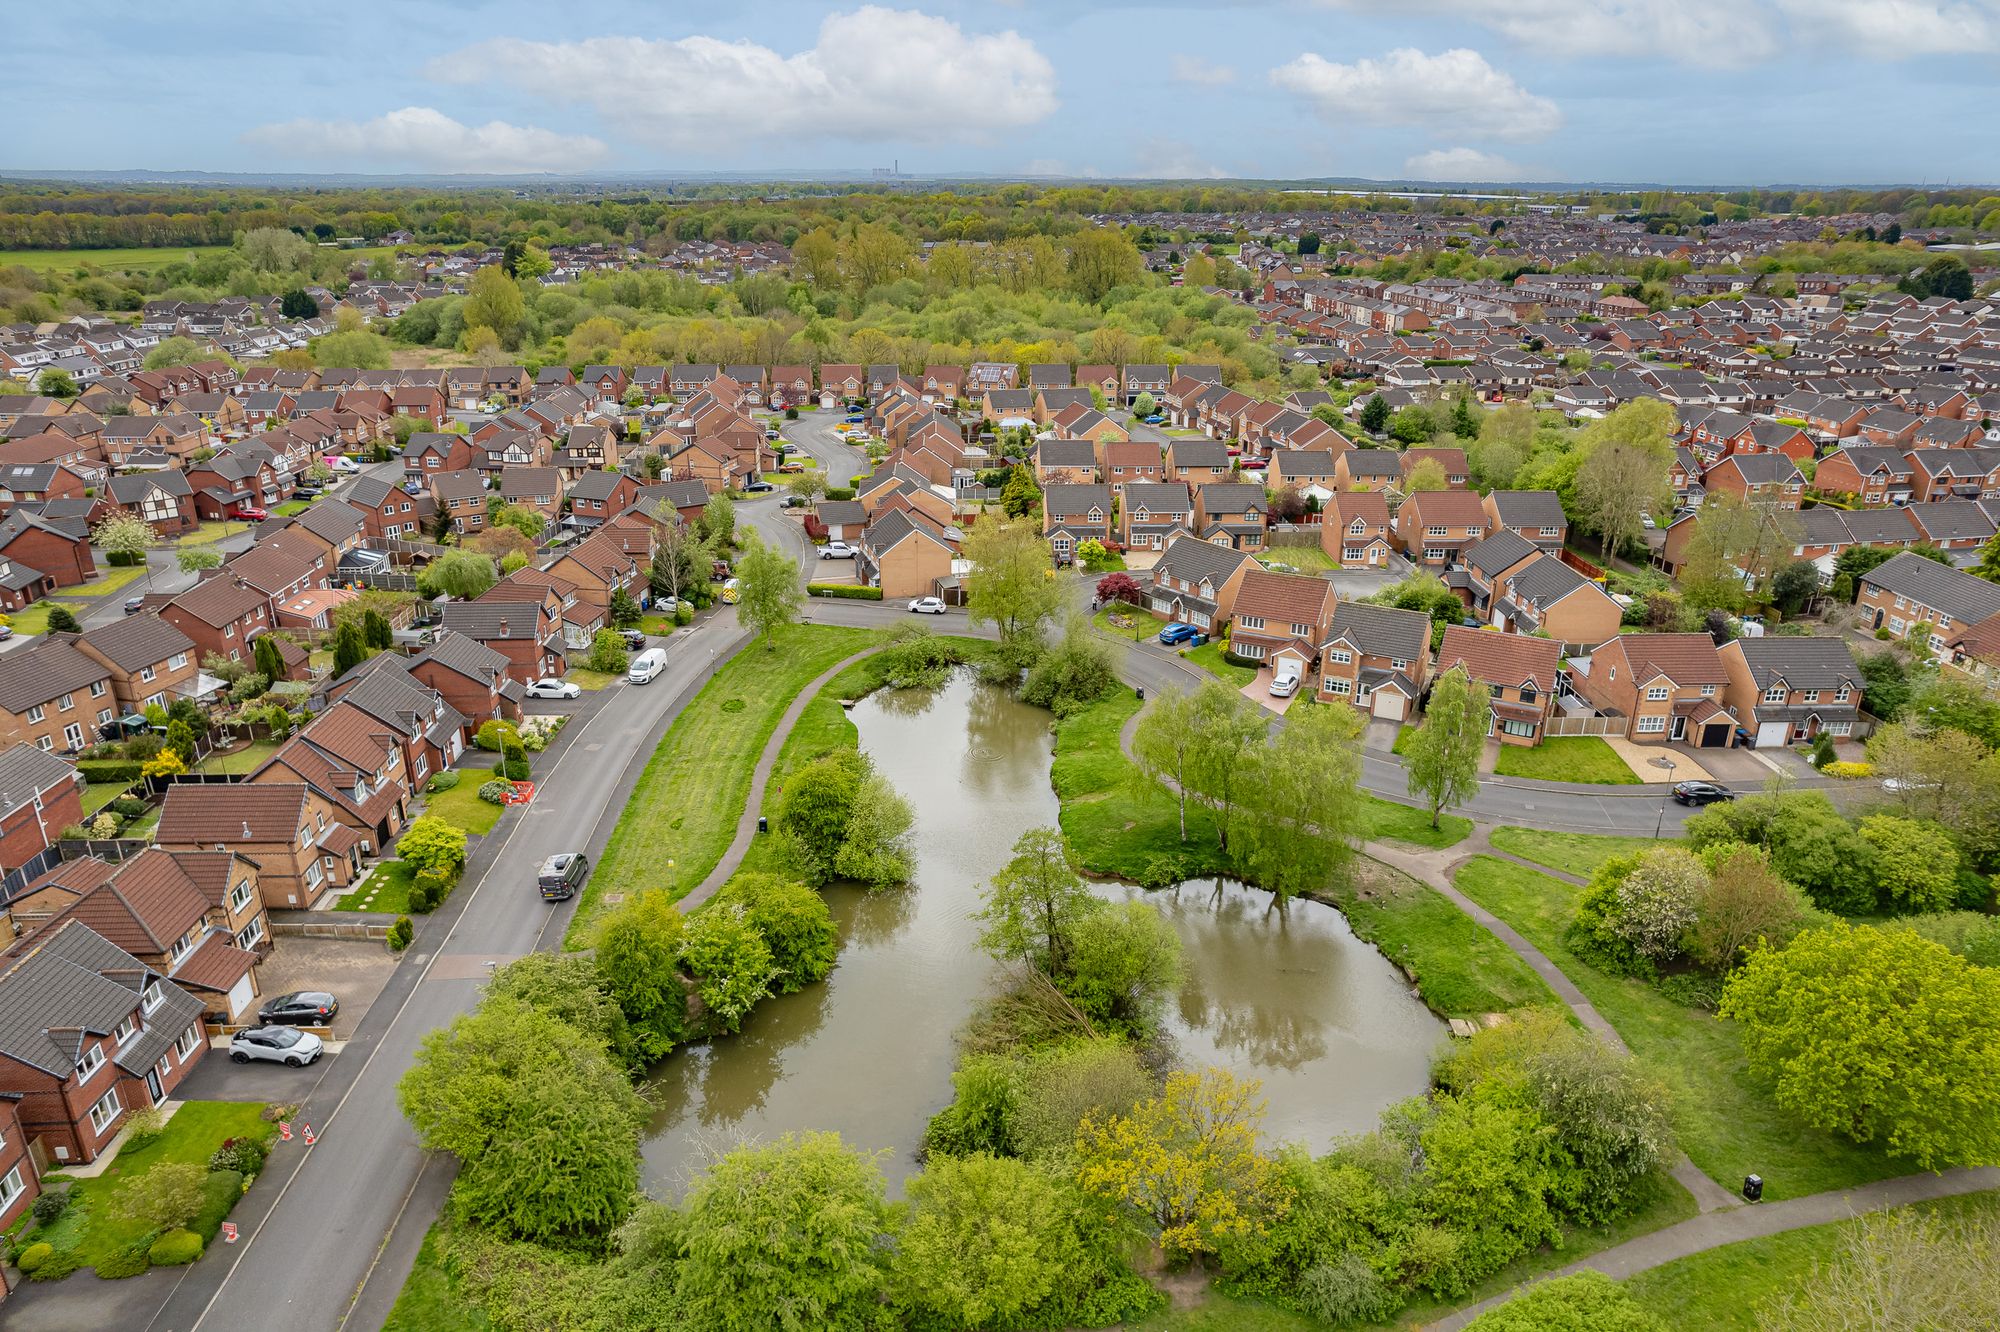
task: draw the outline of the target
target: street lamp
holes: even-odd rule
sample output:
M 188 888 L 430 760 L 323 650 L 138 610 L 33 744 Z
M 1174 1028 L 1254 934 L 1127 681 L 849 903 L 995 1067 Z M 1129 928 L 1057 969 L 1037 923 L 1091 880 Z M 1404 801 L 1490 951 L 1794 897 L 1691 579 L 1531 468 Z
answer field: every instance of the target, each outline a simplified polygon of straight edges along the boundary
M 1650 759 L 1649 762 L 1655 766 L 1663 768 L 1667 773 L 1666 789 L 1656 822 L 1655 840 L 1662 836 L 1665 806 L 1672 797 L 1673 783 L 1673 773 L 1677 766 L 1671 758 L 1661 756 Z

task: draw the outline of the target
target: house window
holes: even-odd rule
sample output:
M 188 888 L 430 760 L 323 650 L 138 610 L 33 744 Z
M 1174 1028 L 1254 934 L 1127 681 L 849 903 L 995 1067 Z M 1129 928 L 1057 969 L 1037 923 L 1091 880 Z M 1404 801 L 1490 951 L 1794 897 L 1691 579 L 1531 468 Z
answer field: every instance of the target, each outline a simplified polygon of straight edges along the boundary
M 1641 733 L 1657 733 L 1662 732 L 1666 729 L 1667 717 L 1660 715 L 1650 715 L 1637 718 L 1637 731 Z
M 1652 686 L 1647 689 L 1646 697 L 1650 701 L 1664 701 L 1670 696 L 1670 689 L 1665 686 Z
M 1712 698 L 1715 694 L 1716 690 L 1716 686 L 1710 684 L 1701 686 L 1700 695 L 1705 698 Z
M 116 1026 L 113 1035 L 114 1042 L 121 1046 L 139 1031 L 139 1024 L 136 1018 L 132 1016 L 128 1016 Z
M 237 946 L 247 950 L 252 948 L 263 939 L 265 933 L 263 916 L 259 915 L 253 918 L 248 925 L 236 935 Z
M 81 726 L 76 723 L 70 723 L 64 727 L 63 737 L 69 749 L 73 750 L 78 749 L 82 746 L 84 738 Z
M 88 1081 L 103 1064 L 105 1059 L 101 1046 L 93 1044 L 85 1052 L 74 1068 L 79 1085 Z
M 1807 690 L 1802 693 L 1802 701 L 1809 704 L 1819 702 L 1819 690 Z
M 1349 694 L 1351 687 L 1350 681 L 1339 678 L 1327 678 L 1323 682 L 1327 692 L 1335 695 L 1344 696 Z
M 60 710 L 71 710 L 74 706 L 74 698 L 73 693 L 65 693 L 58 699 L 58 705 Z
M 177 939 L 170 945 L 169 954 L 171 962 L 177 963 L 185 957 L 194 948 L 194 930 Z
M 304 878 L 307 888 L 313 890 L 317 890 L 323 879 L 323 874 L 319 863 L 316 859 L 307 863 Z
M 1445 558 L 1446 552 L 1444 548 L 1438 547 L 1425 547 L 1424 556 L 1427 560 L 1440 560 Z
M 1846 702 L 1850 697 L 1851 692 L 1849 686 L 1842 684 L 1834 694 L 1834 701 L 1839 702 Z
M 1239 616 L 1239 627 L 1247 629 L 1260 630 L 1264 628 L 1264 621 L 1262 617 L 1252 616 Z
M 107 681 L 99 680 L 92 683 L 89 691 L 92 698 L 102 698 L 105 694 L 107 690 Z
M 1501 729 L 1503 733 L 1518 737 L 1532 737 L 1535 733 L 1535 726 L 1532 722 L 1510 719 L 1506 719 L 1501 721 Z
M 109 1124 L 114 1121 L 122 1109 L 115 1087 L 106 1092 L 89 1110 L 89 1119 L 94 1131 L 102 1133 Z
M 1248 658 L 1262 658 L 1265 654 L 1265 647 L 1260 644 L 1252 644 L 1238 643 L 1234 645 L 1235 654 Z
M 1827 733 L 1837 736 L 1846 736 L 1852 733 L 1852 723 L 1845 721 L 1829 722 L 1825 728 Z
M 34 705 L 29 708 L 26 714 L 27 721 L 32 724 L 42 722 L 45 717 L 45 709 L 40 705 Z
M 1531 684 L 1524 684 L 1519 691 L 1519 698 L 1522 703 L 1531 704 L 1536 702 L 1538 697 L 1537 692 Z
M 1431 525 L 1426 527 L 1425 534 L 1428 537 L 1443 537 L 1447 535 L 1448 528 L 1443 525 Z
M 239 881 L 232 888 L 230 896 L 230 908 L 232 912 L 241 910 L 251 899 L 253 891 L 251 882 L 247 878 Z
M 1350 561 L 1358 561 L 1364 558 L 1364 548 L 1356 547 L 1346 547 L 1344 551 L 1344 559 Z
M 1782 684 L 1765 690 L 1762 696 L 1763 701 L 1769 703 L 1783 703 L 1787 695 L 1787 690 Z
M 0 1182 L 0 1214 L 4 1212 L 24 1191 L 21 1169 L 17 1164 Z
M 156 673 L 154 667 L 149 665 L 141 668 L 139 673 L 139 677 L 142 682 L 150 683 L 154 680 Z

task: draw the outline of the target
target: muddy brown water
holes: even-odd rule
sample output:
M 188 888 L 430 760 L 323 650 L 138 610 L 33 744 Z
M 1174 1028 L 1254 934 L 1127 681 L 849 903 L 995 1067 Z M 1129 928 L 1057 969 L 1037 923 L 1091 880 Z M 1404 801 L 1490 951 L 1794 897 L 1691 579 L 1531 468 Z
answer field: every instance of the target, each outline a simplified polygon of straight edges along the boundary
M 912 1171 L 927 1119 L 950 1101 L 955 1034 L 989 990 L 998 968 L 977 946 L 979 894 L 1023 830 L 1056 823 L 1049 715 L 962 673 L 937 691 L 880 691 L 852 709 L 863 748 L 916 809 L 917 874 L 911 887 L 872 894 L 841 886 L 826 892 L 842 938 L 839 961 L 825 983 L 763 1002 L 736 1036 L 679 1051 L 656 1070 L 649 1087 L 656 1107 L 643 1147 L 648 1181 L 657 1192 L 675 1194 L 715 1155 L 745 1140 L 764 1141 L 794 1130 L 836 1129 L 848 1143 L 876 1152 L 895 1191 Z M 1147 895 L 1173 922 L 1183 941 L 1187 977 L 1164 1015 L 1181 1063 L 1194 1068 L 1215 1064 L 1261 1080 L 1269 1106 L 1265 1135 L 1323 1150 L 1332 1137 L 1371 1128 L 1381 1108 L 1421 1091 L 1443 1028 L 1384 957 L 1354 935 L 1338 910 L 1303 900 L 1277 910 L 1268 893 L 1226 881 L 1188 883 L 1148 894 L 1126 884 L 1099 887 L 1108 899 Z

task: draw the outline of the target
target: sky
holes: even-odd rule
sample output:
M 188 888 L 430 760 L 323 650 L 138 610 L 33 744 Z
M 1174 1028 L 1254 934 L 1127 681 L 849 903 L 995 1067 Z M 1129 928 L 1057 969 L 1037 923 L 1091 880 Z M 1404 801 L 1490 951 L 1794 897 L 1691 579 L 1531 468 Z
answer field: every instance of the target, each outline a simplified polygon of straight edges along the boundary
M 356 173 L 862 172 L 896 163 L 906 173 L 1193 179 L 1339 177 L 1457 181 L 1653 182 L 1678 185 L 1989 183 L 2000 181 L 2000 0 L 1221 0 L 1183 5 L 1057 0 L 915 0 L 915 8 L 768 0 L 696 5 L 685 0 L 349 0 L 323 5 L 101 0 L 86 23 L 70 5 L 15 6 L 0 71 L 14 117 L 0 154 L 4 170 L 170 170 Z

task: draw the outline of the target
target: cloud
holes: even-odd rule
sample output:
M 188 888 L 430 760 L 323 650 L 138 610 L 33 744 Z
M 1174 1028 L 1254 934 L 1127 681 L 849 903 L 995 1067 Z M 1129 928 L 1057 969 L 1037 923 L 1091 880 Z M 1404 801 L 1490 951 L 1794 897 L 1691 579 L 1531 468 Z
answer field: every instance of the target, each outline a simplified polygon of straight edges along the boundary
M 441 172 L 486 173 L 569 171 L 593 165 L 607 154 L 606 144 L 594 137 L 561 133 L 497 121 L 470 127 L 431 107 L 411 106 L 366 121 L 301 119 L 253 128 L 242 135 L 242 141 L 306 159 L 355 164 L 403 166 Z
M 1137 174 L 1143 178 L 1180 180 L 1191 179 L 1224 179 L 1232 174 L 1208 160 L 1190 145 L 1182 141 L 1162 138 L 1150 140 L 1139 146 L 1136 156 Z
M 1991 0 L 1977 0 L 1973 3 L 1928 3 L 1923 0 L 1776 0 L 1798 35 L 1857 52 L 1895 60 L 1922 55 L 1994 51 L 2000 48 L 2000 7 Z
M 993 138 L 1047 118 L 1057 107 L 1055 68 L 1031 41 L 1016 33 L 968 34 L 955 22 L 916 12 L 869 6 L 825 18 L 812 48 L 788 56 L 751 41 L 728 42 L 700 35 L 674 39 L 599 37 L 566 43 L 497 38 L 433 60 L 426 71 L 433 79 L 460 84 L 513 84 L 556 100 L 589 104 L 609 123 L 650 146 L 692 153 L 717 153 L 751 139 L 950 142 Z
M 1404 162 L 1403 170 L 1406 177 L 1415 180 L 1486 183 L 1525 180 L 1528 173 L 1519 165 L 1503 157 L 1467 147 L 1431 150 L 1411 157 Z
M 1203 87 L 1219 87 L 1228 85 L 1236 81 L 1237 71 L 1232 67 L 1211 62 L 1199 56 L 1175 55 L 1170 64 L 1170 77 L 1174 82 Z
M 1493 68 L 1478 52 L 1458 47 L 1433 56 L 1413 48 L 1396 48 L 1380 59 L 1364 58 L 1350 64 L 1335 64 L 1311 52 L 1271 71 L 1272 82 L 1309 100 L 1327 117 L 1412 126 L 1469 137 L 1522 140 L 1544 138 L 1562 125 L 1562 113 L 1553 100 L 1527 92 L 1512 77 Z

